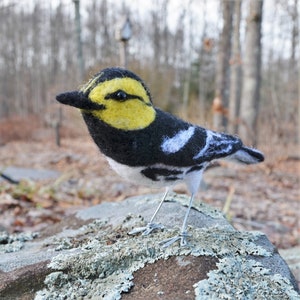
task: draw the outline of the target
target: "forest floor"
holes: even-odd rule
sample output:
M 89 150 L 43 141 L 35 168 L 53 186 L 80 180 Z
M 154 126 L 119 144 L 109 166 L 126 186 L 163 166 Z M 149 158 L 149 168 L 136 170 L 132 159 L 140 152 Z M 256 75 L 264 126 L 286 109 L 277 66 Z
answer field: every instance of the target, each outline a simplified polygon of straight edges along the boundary
M 163 190 L 157 190 L 139 186 L 127 182 L 114 173 L 89 137 L 81 138 L 63 138 L 61 147 L 57 147 L 52 139 L 39 141 L 14 141 L 6 143 L 0 146 L 0 170 L 8 166 L 56 170 L 61 174 L 57 179 L 44 181 L 22 181 L 18 184 L 13 184 L 6 181 L 0 181 L 0 230 L 4 228 L 10 232 L 38 231 L 61 220 L 78 209 L 98 204 L 105 201 L 120 201 L 131 196 L 152 193 L 163 192 Z M 204 178 L 204 183 L 197 196 L 196 201 L 201 201 L 223 210 L 225 203 L 229 204 L 226 214 L 230 222 L 239 230 L 257 230 L 265 233 L 273 244 L 282 249 L 300 245 L 300 178 L 300 161 L 299 152 L 296 146 L 280 146 L 259 148 L 265 152 L 266 161 L 260 165 L 245 166 L 227 162 L 221 162 L 219 166 L 215 166 L 206 171 Z M 174 191 L 180 193 L 188 193 L 183 183 L 174 187 Z

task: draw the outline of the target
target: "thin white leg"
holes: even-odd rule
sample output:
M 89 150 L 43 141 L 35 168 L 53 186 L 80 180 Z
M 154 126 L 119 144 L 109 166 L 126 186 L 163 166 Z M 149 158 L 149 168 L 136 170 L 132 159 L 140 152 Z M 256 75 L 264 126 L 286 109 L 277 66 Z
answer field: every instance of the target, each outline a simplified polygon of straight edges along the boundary
M 162 205 L 166 198 L 169 191 L 169 188 L 167 187 L 164 195 L 159 205 L 152 216 L 149 222 L 149 224 L 151 224 L 156 216 Z
M 190 198 L 189 205 L 185 215 L 181 230 L 181 233 L 182 235 L 186 234 L 187 220 L 192 206 L 194 198 L 194 194 L 192 194 Z
M 146 226 L 142 227 L 135 228 L 129 232 L 130 235 L 134 235 L 139 233 L 142 232 L 142 235 L 149 235 L 152 231 L 160 229 L 159 230 L 165 229 L 163 228 L 165 227 L 161 224 L 157 223 L 153 223 L 153 219 L 154 220 L 162 205 L 166 198 L 169 191 L 169 187 L 168 189 L 167 187 L 164 195 L 161 201 L 156 209 L 149 222 Z

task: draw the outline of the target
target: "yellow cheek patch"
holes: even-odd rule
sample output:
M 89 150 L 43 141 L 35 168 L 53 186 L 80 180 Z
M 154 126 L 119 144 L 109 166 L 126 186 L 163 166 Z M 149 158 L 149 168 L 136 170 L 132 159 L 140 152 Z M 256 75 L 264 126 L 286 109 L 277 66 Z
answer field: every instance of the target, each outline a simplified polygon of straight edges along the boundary
M 139 100 L 129 100 L 124 102 L 111 101 L 107 101 L 106 109 L 102 110 L 93 111 L 92 114 L 106 123 L 116 128 L 124 130 L 135 130 L 142 129 L 150 125 L 154 121 L 156 112 L 152 106 L 149 107 Z
M 124 130 L 135 130 L 142 129 L 150 125 L 154 121 L 156 113 L 145 89 L 141 83 L 131 78 L 118 78 L 100 83 L 89 93 L 89 99 L 94 102 L 104 105 L 106 108 L 102 110 L 96 110 L 92 111 L 92 114 L 106 123 L 116 128 Z M 120 101 L 112 99 L 105 99 L 105 96 L 118 90 L 122 90 L 130 95 L 136 95 L 144 100 L 141 100 L 137 98 L 129 99 L 125 101 Z
M 144 102 L 150 104 L 151 102 L 147 93 L 145 89 L 141 83 L 131 78 L 116 78 L 111 80 L 105 81 L 99 84 L 94 88 L 93 88 L 89 94 L 89 97 L 91 101 L 101 104 L 106 104 L 105 96 L 118 90 L 122 90 L 128 94 L 137 95 L 144 99 Z M 82 89 L 86 90 L 95 83 L 93 79 L 88 85 L 87 88 Z

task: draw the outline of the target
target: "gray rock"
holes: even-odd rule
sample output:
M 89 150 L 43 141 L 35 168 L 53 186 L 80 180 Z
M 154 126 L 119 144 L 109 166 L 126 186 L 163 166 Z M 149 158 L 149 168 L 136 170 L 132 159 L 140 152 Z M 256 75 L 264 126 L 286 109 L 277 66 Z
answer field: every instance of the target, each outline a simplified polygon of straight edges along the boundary
M 300 285 L 300 247 L 298 246 L 288 249 L 279 249 L 279 253 L 284 260 L 286 261 L 290 269 L 293 273 L 295 276 L 296 280 Z
M 6 244 L 0 245 L 0 299 L 128 299 L 269 299 L 300 299 L 296 282 L 288 267 L 275 248 L 264 235 L 258 232 L 238 232 L 226 220 L 219 211 L 204 204 L 196 203 L 189 217 L 189 232 L 192 236 L 189 247 L 181 248 L 177 243 L 164 250 L 158 242 L 177 234 L 182 222 L 188 200 L 186 196 L 171 195 L 168 202 L 164 203 L 156 221 L 163 223 L 167 228 L 163 231 L 154 233 L 148 236 L 128 236 L 128 232 L 134 227 L 143 226 L 150 218 L 162 195 L 150 195 L 131 198 L 119 203 L 105 203 L 80 211 L 75 215 L 41 233 L 40 238 L 31 239 L 6 238 Z M 7 243 L 20 242 L 13 252 L 6 253 Z
M 42 180 L 55 179 L 59 177 L 60 173 L 56 171 L 52 170 L 42 169 L 38 169 L 24 168 L 9 166 L 11 167 L 1 168 L 0 166 L 0 181 L 4 179 L 3 178 L 15 183 L 20 182 L 18 181 L 26 179 L 33 180 Z

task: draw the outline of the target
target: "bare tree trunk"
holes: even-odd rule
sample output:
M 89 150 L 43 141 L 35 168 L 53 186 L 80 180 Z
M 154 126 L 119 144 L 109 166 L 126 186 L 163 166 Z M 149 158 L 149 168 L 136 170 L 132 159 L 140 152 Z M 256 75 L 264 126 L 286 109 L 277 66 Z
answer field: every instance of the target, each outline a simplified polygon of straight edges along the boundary
M 188 116 L 188 110 L 189 98 L 190 90 L 191 72 L 191 66 L 192 65 L 188 64 L 185 71 L 184 78 L 183 89 L 182 108 L 182 117 L 186 119 Z
M 226 126 L 226 122 L 224 117 L 225 109 L 228 105 L 228 86 L 229 64 L 231 48 L 232 17 L 233 1 L 221 0 L 222 7 L 223 21 L 223 27 L 220 39 L 217 67 L 216 76 L 216 86 L 215 97 L 213 105 L 213 110 L 214 114 L 213 125 L 215 129 L 220 130 L 224 129 Z
M 207 4 L 206 0 L 205 0 L 204 4 L 203 15 L 204 24 L 203 25 L 203 30 L 201 38 L 201 47 L 199 53 L 199 67 L 198 78 L 199 76 L 198 83 L 198 87 L 199 91 L 198 95 L 199 109 L 199 114 L 200 122 L 205 125 L 205 109 L 206 111 L 205 102 L 206 98 L 207 86 L 205 79 L 207 75 L 205 71 L 206 59 L 205 61 L 206 55 L 205 55 L 207 51 L 206 52 L 204 45 L 206 37 L 207 31 L 207 20 L 206 16 L 207 10 Z
M 298 132 L 297 141 L 300 145 L 300 94 L 299 96 L 300 90 L 300 71 L 299 69 L 300 65 L 298 59 L 298 66 L 297 65 L 296 50 L 297 52 L 297 45 L 299 42 L 299 25 L 300 27 L 299 19 L 299 15 L 298 0 L 294 0 L 291 11 L 290 12 L 292 25 L 291 48 L 289 74 L 288 73 L 289 78 L 290 86 L 289 84 L 290 99 L 298 99 Z M 287 115 L 286 119 L 287 121 L 293 116 L 294 106 L 291 101 L 291 103 L 288 107 L 286 114 Z M 296 82 L 296 78 L 298 78 L 298 82 Z
M 296 58 L 295 51 L 296 53 L 297 44 L 299 37 L 299 17 L 298 4 L 298 0 L 294 0 L 294 4 L 292 7 L 291 17 L 292 19 L 292 28 L 291 47 L 291 55 L 290 60 L 291 66 L 295 71 L 296 67 Z
M 231 65 L 230 80 L 229 106 L 229 118 L 228 131 L 231 133 L 237 133 L 237 118 L 239 110 L 240 103 L 241 83 L 241 65 L 240 42 L 240 31 L 241 9 L 241 4 L 242 0 L 236 0 L 234 6 L 235 4 L 234 11 L 234 19 L 233 38 L 232 53 L 230 65 Z
M 298 129 L 297 127 L 298 131 L 298 135 L 297 139 L 298 138 L 297 142 L 300 146 L 300 94 L 299 96 L 300 92 L 300 63 L 298 60 L 298 75 L 299 73 L 298 78 Z
M 189 14 L 185 14 L 186 17 L 188 22 L 188 28 L 189 35 L 188 40 L 189 38 L 188 55 L 186 65 L 185 76 L 184 74 L 183 95 L 183 117 L 186 118 L 188 117 L 188 110 L 190 93 L 191 86 L 190 88 L 192 73 L 191 68 L 192 70 L 192 64 L 191 60 L 193 45 L 193 37 L 192 35 L 193 21 L 191 17 Z M 186 12 L 190 11 L 192 2 L 194 1 L 190 0 L 189 1 L 186 8 Z
M 75 7 L 75 21 L 76 27 L 77 47 L 77 54 L 79 73 L 79 77 L 81 81 L 84 79 L 85 67 L 84 65 L 82 40 L 81 35 L 81 28 L 80 9 L 80 0 L 73 0 Z
M 239 126 L 239 134 L 243 140 L 250 144 L 255 145 L 257 141 L 256 124 L 259 106 L 261 57 L 261 34 L 262 14 L 263 0 L 257 0 L 253 1 L 249 1 L 249 10 L 247 20 L 246 32 L 245 51 L 243 62 L 243 84 L 241 102 L 241 110 L 240 115 L 242 123 Z

